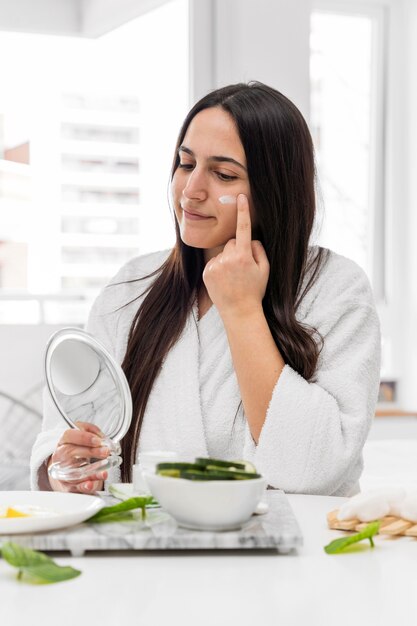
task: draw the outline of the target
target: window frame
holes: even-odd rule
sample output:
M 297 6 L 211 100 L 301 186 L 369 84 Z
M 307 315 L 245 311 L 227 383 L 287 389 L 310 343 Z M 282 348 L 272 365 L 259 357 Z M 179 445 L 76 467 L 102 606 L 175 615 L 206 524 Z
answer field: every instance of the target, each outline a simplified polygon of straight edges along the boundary
M 369 227 L 371 231 L 371 251 L 370 249 L 372 284 L 374 293 L 377 303 L 383 303 L 387 300 L 386 234 L 387 213 L 386 198 L 386 156 L 387 94 L 388 84 L 387 80 L 388 48 L 388 27 L 389 17 L 388 13 L 389 3 L 378 0 L 374 2 L 355 0 L 313 0 L 311 12 L 327 13 L 352 16 L 358 15 L 372 18 L 374 27 L 372 46 L 372 57 L 373 61 L 371 105 L 371 141 L 372 151 L 370 157 L 370 172 Z

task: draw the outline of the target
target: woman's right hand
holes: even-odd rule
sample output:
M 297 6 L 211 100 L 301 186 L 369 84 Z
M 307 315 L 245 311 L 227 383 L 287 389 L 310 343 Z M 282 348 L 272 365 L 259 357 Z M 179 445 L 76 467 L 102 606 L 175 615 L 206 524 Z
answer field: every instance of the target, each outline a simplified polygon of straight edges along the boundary
M 89 460 L 93 459 L 105 459 L 110 453 L 109 448 L 103 444 L 104 435 L 96 425 L 84 422 L 77 422 L 77 429 L 69 429 L 64 432 L 60 439 L 54 452 L 51 456 L 48 463 L 48 468 L 51 464 L 59 462 L 68 465 L 76 465 L 80 458 Z M 107 477 L 107 471 L 100 471 L 80 480 L 63 481 L 49 477 L 49 482 L 53 490 L 57 491 L 87 493 L 91 493 L 102 489 L 104 481 Z

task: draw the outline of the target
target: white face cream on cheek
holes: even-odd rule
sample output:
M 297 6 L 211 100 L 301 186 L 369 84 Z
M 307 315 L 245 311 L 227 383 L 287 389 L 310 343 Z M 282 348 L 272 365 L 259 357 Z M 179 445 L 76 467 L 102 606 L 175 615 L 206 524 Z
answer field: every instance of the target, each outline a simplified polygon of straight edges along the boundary
M 238 199 L 234 196 L 229 196 L 225 195 L 218 198 L 219 202 L 222 204 L 236 204 L 237 200 Z

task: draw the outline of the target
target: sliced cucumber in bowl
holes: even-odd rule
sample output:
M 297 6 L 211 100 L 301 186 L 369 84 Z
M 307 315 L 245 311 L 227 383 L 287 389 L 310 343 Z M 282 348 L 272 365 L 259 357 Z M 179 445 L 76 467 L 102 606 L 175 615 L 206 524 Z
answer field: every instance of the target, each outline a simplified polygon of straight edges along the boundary
M 219 460 L 221 459 L 208 458 L 198 457 L 195 461 L 196 464 L 205 467 L 214 466 L 220 468 L 228 469 L 245 470 L 245 462 L 239 461 Z
M 209 458 L 197 457 L 195 463 L 177 462 L 166 462 L 157 464 L 156 469 L 157 474 L 174 478 L 180 478 L 205 481 L 214 480 L 243 480 L 261 478 L 261 475 L 256 472 L 256 468 L 250 463 L 246 461 L 234 461 Z

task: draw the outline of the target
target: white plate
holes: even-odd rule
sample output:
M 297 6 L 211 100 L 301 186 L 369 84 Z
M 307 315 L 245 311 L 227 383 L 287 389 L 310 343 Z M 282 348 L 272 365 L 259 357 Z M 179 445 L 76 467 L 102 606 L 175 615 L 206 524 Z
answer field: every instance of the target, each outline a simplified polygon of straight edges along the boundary
M 45 531 L 62 528 L 80 523 L 91 517 L 104 506 L 104 502 L 98 497 L 89 495 L 59 492 L 5 491 L 0 491 L 0 510 L 9 507 L 17 509 L 31 507 L 38 509 L 37 514 L 31 517 L 5 518 L 0 518 L 0 535 L 30 533 Z

